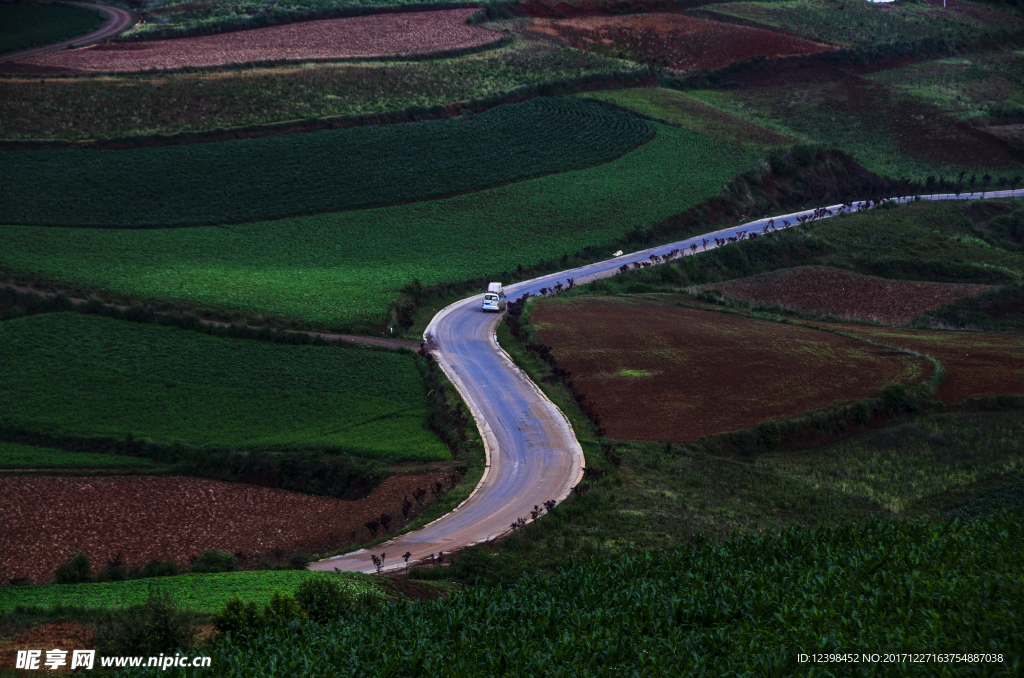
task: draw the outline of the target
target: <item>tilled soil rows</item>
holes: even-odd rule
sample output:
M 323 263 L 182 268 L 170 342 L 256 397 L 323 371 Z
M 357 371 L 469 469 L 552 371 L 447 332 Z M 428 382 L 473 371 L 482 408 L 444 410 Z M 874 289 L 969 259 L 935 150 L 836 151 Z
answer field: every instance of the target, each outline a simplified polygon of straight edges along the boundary
M 531 315 L 538 339 L 550 347 L 560 367 L 569 370 L 572 382 L 597 414 L 609 438 L 688 442 L 705 435 L 745 429 L 768 419 L 776 419 L 876 395 L 887 385 L 919 383 L 930 376 L 932 368 L 926 361 L 835 334 L 796 325 L 755 320 L 736 315 L 675 306 L 671 296 L 662 301 L 609 297 L 540 301 Z
M 475 8 L 464 9 L 373 15 L 360 17 L 312 21 L 197 37 L 131 42 L 116 42 L 74 50 L 65 50 L 5 64 L 0 71 L 25 73 L 126 72 L 204 67 L 274 61 L 326 60 L 406 54 L 419 54 L 475 47 L 500 40 L 503 34 L 464 23 Z
M 977 396 L 1020 395 L 1024 389 L 1024 346 L 1020 335 L 969 332 L 914 330 L 833 323 L 814 323 L 838 330 L 903 347 L 937 358 L 946 368 L 946 377 L 936 396 L 941 400 L 952 401 Z
M 972 296 L 992 288 L 989 286 L 891 280 L 862 275 L 827 267 L 798 267 L 728 282 L 706 285 L 727 295 L 750 301 L 792 307 L 800 310 L 822 312 L 898 325 L 907 323 L 926 311 L 946 305 L 966 296 Z
M 189 477 L 144 477 L 140 476 L 0 478 L 0 583 L 24 577 L 41 584 L 51 580 L 55 569 L 68 557 L 72 549 L 88 552 L 95 570 L 119 553 L 130 563 L 171 558 L 185 564 L 206 549 L 221 549 L 246 557 L 277 552 L 286 555 L 299 548 L 314 552 L 371 538 L 364 524 L 386 512 L 393 516 L 392 529 L 402 524 L 401 506 L 407 497 L 413 505 L 410 517 L 431 500 L 437 482 L 446 485 L 448 474 L 442 473 L 391 476 L 367 498 L 351 501 Z M 427 491 L 420 502 L 414 498 L 418 488 Z
M 809 54 L 833 49 L 828 46 L 763 29 L 738 26 L 690 17 L 675 13 L 655 13 L 643 15 L 562 19 L 534 18 L 528 23 L 532 30 L 562 37 L 570 46 L 647 63 L 654 63 L 679 71 L 716 70 L 736 61 L 761 56 L 772 58 L 797 54 Z

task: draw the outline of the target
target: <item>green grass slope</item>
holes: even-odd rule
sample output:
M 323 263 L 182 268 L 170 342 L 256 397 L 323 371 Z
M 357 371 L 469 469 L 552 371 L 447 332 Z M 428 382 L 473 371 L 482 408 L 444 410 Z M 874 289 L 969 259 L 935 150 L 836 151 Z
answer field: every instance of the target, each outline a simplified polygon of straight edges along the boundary
M 473 588 L 451 599 L 385 607 L 371 615 L 351 616 L 329 625 L 275 626 L 265 632 L 208 645 L 214 674 L 297 676 L 359 676 L 372 666 L 374 675 L 535 676 L 770 676 L 810 675 L 811 664 L 801 663 L 800 654 L 879 653 L 879 661 L 847 664 L 831 675 L 933 676 L 945 669 L 957 674 L 966 669 L 1010 676 L 1024 649 L 1024 637 L 1019 633 L 1023 608 L 1024 532 L 1019 515 L 1004 514 L 969 524 L 868 522 L 809 529 L 793 528 L 761 537 L 736 539 L 714 546 L 701 537 L 670 552 L 658 551 L 600 561 L 579 561 L 554 576 L 531 576 L 508 588 Z M 881 653 L 947 653 L 990 653 L 990 658 L 884 662 Z M 187 675 L 182 668 L 165 675 Z
M 377 325 L 402 286 L 415 278 L 429 285 L 493 275 L 609 241 L 636 227 L 645 227 L 715 195 L 725 181 L 751 167 L 756 155 L 659 123 L 652 123 L 656 138 L 612 162 L 447 199 L 251 224 L 181 229 L 127 230 L 0 226 L 0 268 L 64 282 L 152 298 L 274 314 L 354 328 Z
M 183 330 L 69 313 L 57 313 L 25 317 L 0 323 L 0 359 L 7 366 L 0 375 L 0 423 L 35 432 L 82 436 L 145 437 L 200 446 L 284 448 L 302 447 L 337 448 L 356 455 L 388 461 L 449 459 L 450 451 L 427 428 L 427 406 L 422 380 L 411 355 L 344 347 L 293 346 L 213 337 Z
M 90 9 L 74 6 L 50 6 L 19 4 L 1 4 L 0 9 L 0 54 L 60 42 L 90 33 L 106 23 L 105 15 Z
M 491 109 L 468 120 L 452 119 L 364 127 L 201 144 L 122 150 L 55 150 L 0 153 L 0 212 L 7 223 L 56 226 L 155 227 L 235 223 L 409 202 L 474 191 L 535 176 L 578 169 L 613 160 L 649 139 L 653 133 L 645 121 L 595 104 L 568 98 L 539 98 Z
M 147 459 L 114 455 L 64 451 L 52 448 L 40 447 L 0 441 L 0 469 L 101 468 L 147 468 L 153 466 L 153 462 Z

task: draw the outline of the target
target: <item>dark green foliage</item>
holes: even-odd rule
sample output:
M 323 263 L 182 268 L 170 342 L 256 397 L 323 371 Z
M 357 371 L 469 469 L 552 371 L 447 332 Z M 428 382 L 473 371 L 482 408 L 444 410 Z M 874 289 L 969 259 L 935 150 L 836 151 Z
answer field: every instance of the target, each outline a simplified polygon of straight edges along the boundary
M 311 576 L 303 581 L 296 590 L 294 596 L 301 610 L 308 618 L 321 624 L 325 624 L 335 620 L 344 614 L 348 606 L 347 598 L 340 584 L 329 574 Z
M 302 550 L 297 550 L 290 556 L 288 564 L 291 569 L 304 570 L 309 565 L 311 558 Z
M 93 575 L 91 562 L 89 556 L 83 552 L 78 552 L 61 565 L 55 572 L 55 579 L 57 584 L 72 584 L 85 583 L 93 581 Z
M 179 608 L 168 591 L 150 586 L 146 602 L 123 610 L 114 621 L 100 626 L 96 636 L 97 651 L 103 655 L 145 655 L 154 656 L 164 653 L 170 654 L 178 650 L 187 651 L 194 647 L 195 621 L 194 613 Z
M 757 430 L 760 442 L 763 446 L 770 450 L 776 448 L 781 440 L 781 432 L 778 423 L 772 420 L 767 420 L 758 425 Z
M 412 570 L 409 575 L 411 579 L 430 581 L 456 581 L 471 585 L 488 586 L 511 585 L 517 582 L 526 572 L 534 569 L 524 553 L 532 549 L 533 544 L 518 537 L 511 537 L 498 552 L 492 553 L 483 547 L 473 547 L 459 553 L 452 561 L 451 566 Z
M 238 595 L 227 600 L 224 605 L 217 613 L 214 618 L 217 629 L 223 633 L 242 634 L 252 633 L 270 625 L 287 624 L 296 620 L 305 621 L 307 617 L 293 596 L 274 591 L 269 602 L 261 610 L 255 602 L 244 602 Z
M 191 563 L 191 571 L 194 573 L 210 573 L 231 572 L 236 569 L 238 562 L 238 558 L 233 554 L 229 552 L 216 550 L 205 550 Z
M 882 404 L 889 414 L 893 415 L 897 415 L 905 412 L 918 410 L 915 402 L 908 392 L 905 386 L 901 384 L 894 384 L 884 388 L 880 396 Z
M 987 517 L 997 513 L 1001 510 L 1005 510 L 1020 514 L 1024 513 L 1024 483 L 1018 478 L 1016 482 L 1003 486 L 977 492 L 968 499 L 953 506 L 948 513 L 948 517 L 966 521 Z
M 990 332 L 1003 332 L 1024 333 L 1024 284 L 1017 282 L 974 296 L 964 298 L 946 306 L 927 312 L 912 322 L 916 326 L 947 325 L 962 329 L 978 329 Z
M 1024 588 L 1024 528 L 1018 516 L 1001 515 L 968 524 L 872 521 L 810 529 L 799 528 L 712 545 L 701 535 L 674 551 L 657 551 L 592 562 L 576 562 L 554 576 L 527 576 L 511 587 L 471 589 L 450 599 L 391 606 L 297 633 L 284 627 L 212 647 L 213 673 L 290 676 L 356 676 L 369 666 L 377 676 L 445 675 L 454 677 L 542 675 L 552 677 L 588 675 L 676 676 L 799 675 L 808 668 L 797 661 L 800 648 L 827 653 L 847 652 L 852 638 L 870 648 L 900 648 L 901 652 L 934 652 L 936 647 L 965 647 L 1003 655 L 1003 662 L 985 664 L 992 675 L 1010 675 L 1024 648 Z M 869 664 L 864 675 L 932 675 L 937 665 Z
M 114 151 L 49 150 L 0 153 L 0 172 L 6 179 L 0 198 L 4 223 L 61 226 L 148 227 L 234 223 L 409 202 L 478 190 L 534 176 L 577 169 L 613 160 L 650 138 L 654 132 L 646 122 L 590 102 L 571 99 L 539 98 L 487 110 L 468 122 L 454 119 L 395 125 L 382 125 L 211 143 Z
M 34 4 L 16 4 L 2 3 L 0 7 L 0 54 L 68 40 L 91 32 L 101 27 L 106 21 L 106 15 L 87 7 L 54 3 L 50 5 Z

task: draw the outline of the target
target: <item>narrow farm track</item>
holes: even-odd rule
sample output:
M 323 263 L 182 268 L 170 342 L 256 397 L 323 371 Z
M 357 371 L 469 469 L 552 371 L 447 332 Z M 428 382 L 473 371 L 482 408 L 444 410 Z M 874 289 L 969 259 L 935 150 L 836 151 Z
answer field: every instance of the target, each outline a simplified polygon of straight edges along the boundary
M 93 7 L 106 13 L 109 18 L 108 22 L 97 30 L 83 36 L 62 42 L 10 53 L 0 56 L 0 63 L 19 60 L 71 47 L 79 47 L 114 35 L 134 25 L 136 20 L 133 14 L 120 8 L 96 4 L 73 3 L 86 7 Z
M 581 478 L 584 463 L 582 449 L 564 415 L 558 410 L 496 344 L 495 331 L 501 317 L 482 313 L 479 294 L 447 306 L 434 317 L 425 332 L 435 357 L 466 400 L 479 426 L 487 450 L 488 468 L 472 495 L 456 509 L 428 525 L 375 546 L 371 554 L 386 553 L 383 570 L 396 570 L 406 566 L 400 555 L 410 552 L 410 563 L 430 560 L 430 554 L 447 553 L 506 534 L 520 516 L 529 520 L 530 510 L 548 500 L 562 501 Z M 716 247 L 714 237 L 723 241 L 742 232 L 759 232 L 771 223 L 777 230 L 798 224 L 801 217 L 826 218 L 845 211 L 874 207 L 863 201 L 847 206 L 838 205 L 755 220 L 751 222 L 512 285 L 505 290 L 511 301 L 526 293 L 539 294 L 539 290 L 573 278 L 577 285 L 617 274 L 621 265 L 647 261 L 653 256 L 664 257 L 674 250 L 680 255 L 696 254 Z M 364 549 L 312 563 L 309 569 L 374 572 L 370 551 Z M 926 201 L 1024 196 L 1024 188 L 1015 191 L 919 196 Z M 915 197 L 893 198 L 906 203 Z

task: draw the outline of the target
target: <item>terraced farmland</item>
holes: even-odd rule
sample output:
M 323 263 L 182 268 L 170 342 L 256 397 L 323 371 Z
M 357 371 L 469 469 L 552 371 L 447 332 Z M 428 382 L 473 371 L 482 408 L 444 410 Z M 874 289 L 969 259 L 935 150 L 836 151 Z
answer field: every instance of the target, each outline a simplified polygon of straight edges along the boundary
M 636 227 L 645 227 L 715 195 L 726 180 L 752 167 L 755 157 L 752 153 L 657 123 L 652 123 L 656 138 L 616 160 L 585 169 L 542 177 L 449 199 L 252 224 L 181 229 L 127 230 L 10 226 L 1 226 L 0 267 L 67 283 L 163 300 L 173 300 L 323 322 L 339 328 L 378 328 L 401 287 L 416 278 L 428 285 L 490 276 L 613 240 Z
M 549 346 L 560 367 L 570 371 L 576 390 L 585 395 L 610 438 L 688 442 L 705 435 L 749 428 L 765 421 L 877 395 L 886 385 L 919 383 L 931 375 L 931 366 L 922 359 L 897 354 L 866 343 L 807 328 L 676 306 L 671 298 L 572 297 L 538 302 L 531 316 L 538 340 Z
M 196 447 L 329 448 L 358 456 L 390 461 L 450 459 L 450 452 L 427 427 L 427 406 L 421 377 L 411 356 L 376 350 L 341 347 L 291 346 L 252 341 L 216 338 L 182 330 L 68 313 L 34 315 L 0 323 L 0 352 L 7 367 L 0 376 L 0 423 L 38 433 L 123 439 L 129 435 L 165 441 L 179 441 Z
M 0 441 L 0 469 L 6 469 L 117 468 L 148 468 L 153 466 L 153 462 L 147 459 L 106 454 L 98 454 L 83 452 L 70 452 L 57 449 Z
M 649 139 L 654 132 L 645 122 L 586 101 L 542 98 L 492 109 L 467 120 L 456 119 L 364 127 L 212 143 L 114 151 L 47 150 L 0 153 L 0 210 L 9 224 L 133 228 L 225 224 L 409 202 L 474 191 L 535 176 L 578 169 L 613 160 Z
M 481 47 L 501 40 L 502 34 L 464 23 L 474 9 L 431 11 L 322 20 L 206 36 L 139 42 L 116 42 L 94 47 L 82 52 L 55 52 L 20 61 L 10 67 L 19 72 L 66 73 L 105 72 L 131 72 L 217 66 L 258 62 L 288 62 L 336 60 L 394 55 L 419 55 Z
M 774 58 L 798 54 L 811 54 L 828 50 L 828 46 L 762 29 L 738 26 L 695 18 L 675 13 L 654 13 L 643 15 L 562 19 L 530 19 L 531 30 L 561 36 L 571 46 L 644 63 L 652 63 L 681 72 L 720 69 L 733 62 L 758 57 Z

